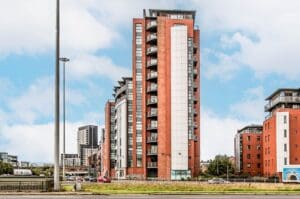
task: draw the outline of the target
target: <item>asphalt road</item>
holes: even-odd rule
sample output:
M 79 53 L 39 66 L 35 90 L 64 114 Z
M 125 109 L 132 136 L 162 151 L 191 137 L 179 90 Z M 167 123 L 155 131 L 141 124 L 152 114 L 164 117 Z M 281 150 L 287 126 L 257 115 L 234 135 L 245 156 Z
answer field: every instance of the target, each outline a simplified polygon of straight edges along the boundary
M 81 195 L 71 196 L 73 195 L 58 196 L 36 195 L 32 196 L 26 195 L 20 196 L 22 195 L 0 195 L 0 199 L 82 199 L 80 198 L 89 199 L 300 199 L 300 194 L 299 196 L 287 195 L 219 195 L 221 196 L 215 195 L 115 195 L 101 196 Z

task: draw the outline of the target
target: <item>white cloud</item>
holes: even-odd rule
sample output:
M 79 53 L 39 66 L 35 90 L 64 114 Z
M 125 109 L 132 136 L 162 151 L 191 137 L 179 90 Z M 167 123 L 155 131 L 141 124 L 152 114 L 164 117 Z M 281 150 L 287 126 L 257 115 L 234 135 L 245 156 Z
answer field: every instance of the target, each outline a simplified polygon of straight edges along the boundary
M 3 104 L 8 107 L 6 111 L 3 110 L 3 118 L 10 123 L 14 124 L 19 123 L 28 123 L 33 124 L 38 120 L 40 121 L 44 119 L 48 120 L 53 115 L 54 107 L 54 82 L 53 78 L 49 77 L 43 77 L 35 80 L 23 91 L 13 95 L 8 95 Z M 89 100 L 81 93 L 84 91 L 67 87 L 66 90 L 66 105 L 71 106 L 75 105 L 77 106 L 84 105 Z M 62 90 L 61 92 L 61 98 L 62 96 Z
M 19 160 L 29 161 L 36 162 L 53 162 L 54 140 L 54 126 L 52 122 L 47 124 L 39 124 L 32 125 L 22 124 L 10 126 L 3 126 L 0 130 L 0 139 L 3 140 L 3 139 L 7 142 L 0 144 L 0 151 L 5 151 L 11 154 L 15 154 L 19 156 Z M 84 123 L 66 123 L 66 153 L 77 153 L 77 133 L 76 133 L 79 126 L 80 126 Z M 61 131 L 61 143 L 62 141 L 62 129 Z M 62 151 L 62 146 L 60 147 L 61 151 Z
M 231 116 L 221 117 L 214 113 L 206 109 L 202 108 L 201 113 L 201 157 L 200 155 L 201 160 L 206 160 L 211 159 L 215 157 L 215 155 L 221 154 L 234 155 L 234 136 L 238 130 L 248 124 L 247 123 L 235 118 Z
M 1 2 L 0 13 L 0 56 L 3 56 L 11 54 L 35 54 L 46 53 L 54 49 L 55 39 L 55 1 L 46 0 L 40 1 L 42 0 L 11 0 Z M 81 52 L 94 52 L 102 48 L 109 46 L 117 36 L 117 32 L 101 22 L 90 12 L 88 6 L 91 1 L 85 1 L 81 0 L 77 1 L 62 1 L 61 10 L 61 37 L 62 35 L 61 46 L 64 53 L 73 54 L 78 51 Z
M 229 80 L 233 78 L 235 74 L 234 72 L 235 72 L 240 69 L 240 63 L 232 56 L 227 55 L 221 52 L 210 49 L 209 50 L 208 48 L 203 50 L 202 61 L 203 59 L 203 72 L 205 77 L 209 79 L 215 78 L 216 77 L 223 81 L 224 80 Z M 211 56 L 215 58 L 217 62 L 211 62 L 209 57 L 211 57 Z
M 299 11 L 300 7 L 300 2 L 296 0 L 289 0 L 284 3 L 279 0 L 266 1 L 254 0 L 241 2 L 236 0 L 231 0 L 221 1 L 216 0 L 208 1 L 199 1 L 193 0 L 195 6 L 198 11 L 198 18 L 201 25 L 200 28 L 206 32 L 217 32 L 223 34 L 231 34 L 232 42 L 239 44 L 240 50 L 235 53 L 228 55 L 232 60 L 236 60 L 240 63 L 239 67 L 246 65 L 255 71 L 257 77 L 263 77 L 275 73 L 283 76 L 288 79 L 297 79 L 300 74 L 299 66 L 300 58 L 297 53 L 300 49 L 300 41 L 298 38 L 300 34 L 300 15 Z M 215 67 L 215 71 L 223 67 L 220 62 L 220 66 Z M 224 44 L 224 40 L 220 40 L 221 48 Z M 219 70 L 219 74 L 223 74 L 223 70 Z M 251 35 L 257 39 L 251 39 Z M 237 72 L 237 68 L 231 72 Z M 224 67 L 228 67 L 225 62 Z
M 245 96 L 237 103 L 230 106 L 230 114 L 245 121 L 250 121 L 251 123 L 255 123 L 260 124 L 263 122 L 265 113 L 264 112 L 265 98 L 264 91 L 262 86 L 252 88 L 245 91 L 243 95 Z
M 99 57 L 91 55 L 83 55 L 76 57 L 72 63 L 71 62 L 69 73 L 72 78 L 79 79 L 85 78 L 91 76 L 99 76 L 107 77 L 114 80 L 117 80 L 124 76 L 131 76 L 131 73 L 129 69 L 115 65 L 108 57 Z

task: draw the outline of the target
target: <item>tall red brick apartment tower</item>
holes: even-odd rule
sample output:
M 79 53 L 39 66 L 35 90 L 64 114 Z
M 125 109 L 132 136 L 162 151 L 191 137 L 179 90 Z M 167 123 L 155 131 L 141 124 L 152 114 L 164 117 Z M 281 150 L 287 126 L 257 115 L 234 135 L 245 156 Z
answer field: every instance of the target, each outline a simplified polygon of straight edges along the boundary
M 173 180 L 193 177 L 199 175 L 200 165 L 200 91 L 199 70 L 200 66 L 199 59 L 199 30 L 195 28 L 194 24 L 195 16 L 195 11 L 170 10 L 151 10 L 144 10 L 144 18 L 133 19 L 133 114 L 133 165 L 134 169 L 129 169 L 128 174 L 138 172 L 142 174 L 144 178 L 152 178 L 168 180 Z
M 199 70 L 200 66 L 199 59 L 199 29 L 194 29 L 195 11 L 167 10 L 149 10 L 144 12 L 144 18 L 133 19 L 133 55 L 132 59 L 133 65 L 132 78 L 123 78 L 114 89 L 114 99 L 106 103 L 105 118 L 105 131 L 101 150 L 101 175 L 119 179 L 149 179 L 172 180 L 185 179 L 198 176 L 200 168 L 200 90 Z
M 291 165 L 300 165 L 300 89 L 282 88 L 277 90 L 266 99 L 268 103 L 265 107 L 265 111 L 269 113 L 269 114 L 263 124 L 263 170 L 264 175 L 268 177 L 275 176 L 281 176 L 282 171 L 284 166 Z

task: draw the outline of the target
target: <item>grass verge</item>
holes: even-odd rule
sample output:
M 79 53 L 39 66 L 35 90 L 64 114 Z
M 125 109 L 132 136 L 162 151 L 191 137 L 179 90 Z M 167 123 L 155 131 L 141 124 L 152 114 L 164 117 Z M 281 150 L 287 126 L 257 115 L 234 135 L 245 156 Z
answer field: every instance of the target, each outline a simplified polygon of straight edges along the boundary
M 300 185 L 294 184 L 283 184 L 279 183 L 275 184 L 253 183 L 238 183 L 217 185 L 213 185 L 205 183 L 193 182 L 151 182 L 131 181 L 129 182 L 115 182 L 108 184 L 84 184 L 82 188 L 84 192 L 89 192 L 95 194 L 300 194 Z M 69 191 L 73 189 L 71 185 L 64 186 L 64 190 Z

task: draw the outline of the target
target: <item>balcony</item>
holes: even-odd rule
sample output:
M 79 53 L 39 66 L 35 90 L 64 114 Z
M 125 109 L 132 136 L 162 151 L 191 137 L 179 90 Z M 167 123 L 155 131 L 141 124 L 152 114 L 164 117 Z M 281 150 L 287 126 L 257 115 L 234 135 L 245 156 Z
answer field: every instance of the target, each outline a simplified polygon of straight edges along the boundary
M 198 100 L 195 95 L 193 98 L 194 103 L 197 103 Z
M 269 101 L 269 103 L 264 107 L 266 112 L 270 111 L 272 108 L 278 104 L 282 103 L 293 104 L 300 104 L 300 97 L 298 96 L 280 96 L 278 97 L 273 100 Z
M 158 73 L 156 72 L 151 72 L 147 74 L 147 80 L 152 79 L 156 79 L 158 75 Z
M 194 56 L 193 59 L 194 65 L 197 65 L 198 60 L 196 56 Z
M 157 53 L 157 49 L 159 49 L 155 46 L 150 46 L 152 47 L 147 48 L 147 53 L 145 54 L 149 55 L 152 55 Z
M 157 97 L 151 97 L 151 98 L 147 100 L 147 105 L 157 104 L 158 100 L 157 101 Z
M 157 62 L 158 64 L 157 59 L 151 59 L 147 61 L 147 67 L 156 66 L 157 66 Z
M 155 136 L 151 136 L 147 137 L 147 143 L 157 143 L 158 138 L 157 135 Z
M 117 150 L 117 145 L 113 144 L 111 144 L 111 149 L 113 150 Z
M 127 85 L 123 86 L 116 91 L 115 96 L 117 97 L 121 94 L 125 92 L 127 90 L 127 86 L 125 86 Z
M 158 166 L 157 167 L 157 162 L 147 162 L 147 168 L 157 168 Z
M 150 149 L 147 153 L 148 156 L 157 155 L 158 153 L 157 152 L 157 148 L 153 149 Z
M 193 128 L 198 128 L 198 126 L 196 122 L 194 122 L 193 126 L 195 127 Z
M 153 108 L 150 110 L 152 111 L 148 111 L 147 116 L 148 117 L 157 117 L 157 112 L 158 114 L 156 107 L 155 109 Z
M 147 42 L 150 43 L 157 41 L 157 34 L 155 33 L 151 33 L 153 34 L 149 34 L 147 37 Z
M 153 20 L 153 21 L 148 22 L 146 28 L 148 30 L 152 30 L 156 29 L 157 25 L 157 21 Z
M 197 90 L 198 86 L 198 84 L 194 83 L 193 86 L 194 90 Z
M 198 115 L 198 111 L 194 110 L 193 112 L 195 117 L 196 116 Z
M 147 90 L 148 94 L 150 92 L 156 92 L 158 87 L 157 88 L 157 84 L 150 84 L 152 85 L 148 86 Z
M 198 75 L 198 70 L 197 69 L 193 69 L 193 73 L 195 77 L 196 76 Z
M 157 120 L 155 125 L 155 123 L 153 124 L 151 124 L 147 126 L 147 130 L 157 130 L 158 125 L 157 127 Z
M 198 44 L 194 43 L 193 46 L 194 51 L 196 51 L 198 48 Z

